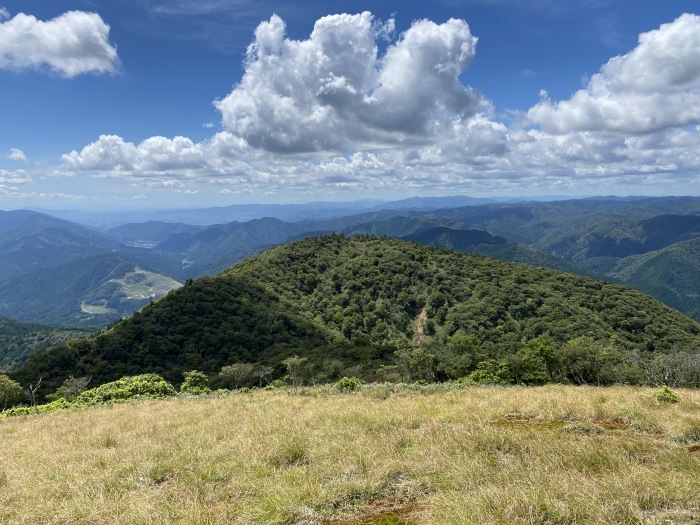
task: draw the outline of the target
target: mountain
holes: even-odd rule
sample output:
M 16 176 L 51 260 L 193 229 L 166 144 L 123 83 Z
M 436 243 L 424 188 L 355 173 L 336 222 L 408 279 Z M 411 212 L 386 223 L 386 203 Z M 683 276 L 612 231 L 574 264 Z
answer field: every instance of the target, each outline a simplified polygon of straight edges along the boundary
M 181 223 L 170 223 L 159 221 L 149 221 L 142 223 L 128 223 L 116 227 L 104 229 L 104 233 L 110 237 L 122 243 L 132 246 L 143 246 L 152 247 L 173 235 L 194 235 L 205 228 L 202 226 L 198 226 Z
M 0 315 L 10 315 L 19 320 L 87 329 L 93 329 L 105 326 L 129 314 L 170 290 L 178 288 L 181 284 L 168 277 L 141 268 L 121 254 L 111 252 L 75 260 L 50 268 L 46 268 L 8 280 L 0 281 Z
M 449 196 L 447 197 L 415 197 L 394 201 L 387 202 L 376 205 L 371 209 L 376 211 L 389 210 L 402 210 L 425 211 L 448 208 L 452 208 L 468 206 L 476 206 L 489 203 L 493 203 L 494 199 L 468 197 L 469 196 Z
M 69 330 L 33 324 L 24 323 L 0 315 L 0 373 L 10 372 L 23 364 L 31 353 L 44 348 L 52 347 L 72 339 L 88 337 L 89 332 L 74 330 Z
M 592 276 L 590 272 L 571 264 L 560 258 L 543 253 L 523 244 L 512 241 L 500 236 L 494 235 L 485 230 L 467 229 L 454 229 L 441 226 L 402 237 L 403 239 L 451 250 L 479 254 L 503 261 L 521 263 L 536 266 L 540 266 L 579 275 Z
M 0 228 L 0 266 L 3 270 L 1 279 L 8 279 L 17 275 L 30 273 L 42 268 L 46 268 L 91 255 L 119 250 L 123 245 L 100 234 L 76 224 L 32 212 L 3 212 Z
M 97 384 L 136 373 L 155 372 L 178 384 L 185 370 L 197 369 L 212 374 L 227 364 L 243 361 L 263 363 L 273 367 L 277 376 L 283 373 L 282 360 L 295 354 L 308 358 L 311 372 L 319 381 L 343 370 L 370 376 L 394 362 L 396 350 L 426 345 L 439 355 L 451 347 L 454 337 L 467 338 L 476 360 L 500 359 L 514 354 L 526 341 L 546 334 L 558 345 L 582 336 L 616 345 L 620 352 L 663 353 L 675 347 L 691 348 L 700 346 L 700 325 L 644 294 L 622 286 L 542 268 L 503 262 L 472 254 L 448 251 L 411 242 L 387 238 L 330 235 L 298 241 L 270 249 L 235 265 L 218 276 L 198 279 L 154 302 L 90 340 L 66 344 L 35 354 L 12 376 L 24 383 L 43 375 L 47 389 L 58 387 L 66 376 L 91 376 Z
M 675 243 L 662 249 L 639 255 L 635 255 L 617 260 L 605 275 L 643 291 L 697 320 L 700 320 L 700 238 Z
M 83 228 L 70 221 L 58 218 L 48 214 L 40 213 L 26 210 L 8 211 L 4 211 L 0 210 L 0 235 L 13 230 L 31 230 L 45 228 L 63 228 L 68 229 L 77 228 L 81 229 Z

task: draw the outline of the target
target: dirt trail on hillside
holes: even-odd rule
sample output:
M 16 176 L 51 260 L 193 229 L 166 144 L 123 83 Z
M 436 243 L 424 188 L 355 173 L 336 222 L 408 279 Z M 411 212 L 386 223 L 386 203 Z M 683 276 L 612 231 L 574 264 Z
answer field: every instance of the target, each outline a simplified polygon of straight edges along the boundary
M 428 317 L 426 308 L 422 308 L 419 312 L 414 321 L 415 328 L 414 332 L 413 343 L 416 347 L 421 344 L 425 337 L 425 333 L 427 325 Z

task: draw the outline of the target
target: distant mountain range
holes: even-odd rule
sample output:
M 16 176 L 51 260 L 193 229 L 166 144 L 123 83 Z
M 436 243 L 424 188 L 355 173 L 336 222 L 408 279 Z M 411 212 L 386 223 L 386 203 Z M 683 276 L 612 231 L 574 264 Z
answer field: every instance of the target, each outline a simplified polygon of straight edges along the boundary
M 136 310 L 163 293 L 156 288 L 167 281 L 172 289 L 192 278 L 220 273 L 235 263 L 272 246 L 325 233 L 364 234 L 401 238 L 430 245 L 584 275 L 595 276 L 633 286 L 700 320 L 700 288 L 694 273 L 698 265 L 696 242 L 700 235 L 700 199 L 692 197 L 634 198 L 603 197 L 551 202 L 493 202 L 465 197 L 407 199 L 393 202 L 317 203 L 306 205 L 247 205 L 222 208 L 150 213 L 169 220 L 151 220 L 140 223 L 124 221 L 101 229 L 96 218 L 91 227 L 32 211 L 0 212 L 0 314 L 27 321 L 93 329 L 107 325 Z M 118 282 L 134 271 L 157 275 L 157 284 L 147 299 L 129 296 Z M 271 216 L 206 225 L 207 220 L 257 216 L 269 212 Z M 193 222 L 168 222 L 189 217 Z M 83 217 L 77 211 L 65 214 Z

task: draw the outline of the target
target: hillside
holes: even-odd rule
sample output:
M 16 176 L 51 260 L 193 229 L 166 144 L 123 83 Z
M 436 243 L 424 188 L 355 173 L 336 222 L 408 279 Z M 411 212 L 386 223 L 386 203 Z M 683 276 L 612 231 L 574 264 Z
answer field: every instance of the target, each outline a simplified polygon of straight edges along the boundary
M 77 330 L 69 330 L 46 326 L 25 323 L 0 315 L 0 372 L 9 372 L 19 367 L 25 362 L 29 355 L 39 349 L 52 347 L 72 339 L 88 337 L 89 333 Z
M 24 321 L 78 328 L 94 329 L 106 326 L 119 319 L 130 314 L 150 301 L 179 286 L 179 282 L 155 272 L 147 272 L 119 253 L 110 253 L 73 260 L 55 267 L 43 269 L 5 281 L 0 281 L 0 315 L 7 315 Z
M 606 274 L 610 277 L 646 292 L 678 310 L 686 312 L 690 316 L 696 319 L 700 319 L 700 239 L 695 239 L 676 243 L 662 249 L 617 260 Z
M 98 383 L 146 371 L 158 372 L 174 383 L 180 383 L 183 371 L 197 369 L 213 374 L 224 365 L 240 361 L 263 363 L 275 367 L 275 375 L 283 374 L 282 360 L 296 353 L 309 358 L 308 378 L 321 382 L 353 369 L 355 374 L 378 378 L 380 367 L 395 363 L 395 351 L 420 346 L 456 368 L 442 371 L 445 377 L 460 377 L 485 361 L 503 359 L 518 352 L 527 341 L 546 334 L 558 346 L 582 336 L 614 344 L 617 352 L 638 352 L 639 358 L 677 348 L 691 349 L 700 347 L 700 325 L 643 294 L 621 286 L 541 268 L 502 262 L 471 254 L 453 252 L 399 240 L 331 235 L 275 247 L 236 265 L 216 277 L 208 277 L 192 281 L 100 334 L 93 341 L 64 345 L 32 356 L 15 375 L 23 384 L 43 374 L 47 387 L 57 387 L 67 375 L 90 375 Z
M 442 226 L 401 237 L 404 239 L 456 251 L 480 254 L 500 260 L 550 268 L 574 274 L 590 276 L 590 273 L 560 258 L 540 252 L 530 247 L 503 237 L 494 235 L 484 230 L 464 229 L 455 229 Z

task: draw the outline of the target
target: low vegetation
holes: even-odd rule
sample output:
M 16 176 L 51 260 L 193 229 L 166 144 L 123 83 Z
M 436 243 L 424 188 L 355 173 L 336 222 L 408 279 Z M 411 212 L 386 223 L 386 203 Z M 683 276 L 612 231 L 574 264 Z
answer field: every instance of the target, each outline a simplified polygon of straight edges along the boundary
M 362 386 L 358 392 L 340 393 L 333 387 L 301 388 L 296 397 L 286 388 L 243 394 L 184 397 L 100 406 L 0 419 L 0 522 L 14 525 L 41 523 L 140 525 L 159 523 L 183 524 L 338 525 L 439 525 L 565 523 L 588 524 L 694 524 L 700 516 L 700 391 L 677 389 L 678 403 L 659 402 L 651 389 L 628 387 L 595 388 L 554 385 L 533 388 L 507 387 L 448 389 L 445 384 L 410 388 L 379 384 Z

